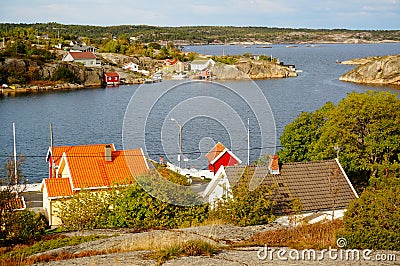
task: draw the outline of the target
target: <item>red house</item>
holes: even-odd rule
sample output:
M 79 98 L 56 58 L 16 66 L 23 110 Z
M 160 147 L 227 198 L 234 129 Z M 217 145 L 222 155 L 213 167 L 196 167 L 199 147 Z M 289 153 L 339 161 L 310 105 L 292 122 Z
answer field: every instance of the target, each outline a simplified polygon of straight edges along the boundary
M 112 86 L 119 85 L 120 83 L 120 77 L 119 73 L 115 72 L 106 72 L 104 75 L 104 83 L 107 85 Z
M 209 162 L 208 166 L 209 170 L 213 172 L 215 174 L 221 166 L 234 166 L 239 164 L 243 162 L 222 144 L 223 143 L 218 142 L 206 155 L 206 159 L 207 158 Z

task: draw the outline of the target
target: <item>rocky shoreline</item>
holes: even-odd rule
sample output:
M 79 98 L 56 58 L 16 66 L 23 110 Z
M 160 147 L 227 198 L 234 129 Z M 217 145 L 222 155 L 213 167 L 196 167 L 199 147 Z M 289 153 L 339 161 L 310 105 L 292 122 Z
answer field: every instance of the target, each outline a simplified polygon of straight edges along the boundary
M 340 63 L 345 64 L 358 65 L 357 67 L 340 77 L 339 80 L 349 82 L 364 84 L 389 85 L 396 85 L 400 86 L 400 54 L 398 55 L 392 55 L 377 57 L 359 58 L 345 61 Z
M 103 76 L 106 71 L 117 71 L 124 82 L 123 84 L 143 84 L 147 78 L 141 74 L 125 70 L 118 66 L 126 62 L 133 62 L 140 65 L 149 70 L 150 75 L 163 68 L 163 61 L 144 57 L 140 58 L 132 57 L 117 54 L 105 53 L 100 55 L 109 63 L 100 67 L 85 67 L 82 65 L 66 62 L 42 63 L 41 64 L 29 59 L 18 59 L 8 58 L 0 67 L 5 71 L 20 73 L 31 73 L 45 81 L 38 81 L 34 84 L 22 86 L 17 84 L 7 87 L 3 87 L 0 91 L 0 96 L 4 96 L 20 94 L 35 93 L 55 91 L 72 90 L 92 88 L 98 88 L 104 86 L 103 81 Z M 261 60 L 247 59 L 243 59 L 231 65 L 217 63 L 209 69 L 214 80 L 238 80 L 259 79 L 278 78 L 297 77 L 296 69 L 280 64 Z M 50 81 L 59 68 L 67 69 L 76 79 L 82 81 L 79 83 L 73 83 L 69 82 L 63 83 L 54 82 Z M 165 75 L 163 79 L 172 79 L 172 75 Z M 196 78 L 196 73 L 192 73 L 188 78 Z

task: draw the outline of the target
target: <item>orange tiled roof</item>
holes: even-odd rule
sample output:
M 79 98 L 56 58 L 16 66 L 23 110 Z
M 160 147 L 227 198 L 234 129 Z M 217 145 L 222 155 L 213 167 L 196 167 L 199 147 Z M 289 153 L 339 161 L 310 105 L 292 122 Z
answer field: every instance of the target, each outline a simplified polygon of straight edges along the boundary
M 211 162 L 222 152 L 227 148 L 221 143 L 219 141 L 206 155 L 205 157 L 207 158 L 209 162 Z
M 97 154 L 103 152 L 104 152 L 106 144 L 92 144 L 94 145 L 90 145 L 68 146 L 61 146 L 53 147 L 52 151 L 53 157 L 53 159 L 56 165 L 58 165 L 64 152 L 70 156 L 76 156 L 76 157 L 80 156 L 82 157 L 89 154 Z M 113 144 L 110 144 L 113 152 L 114 150 L 115 152 L 115 148 Z
M 137 176 L 141 174 L 146 174 L 149 170 L 141 149 L 133 149 L 135 150 L 116 151 L 112 151 L 112 162 L 106 162 L 103 152 L 84 157 L 70 157 L 67 152 L 67 159 L 71 176 L 71 180 L 74 188 L 101 187 L 107 187 L 116 184 L 127 183 L 132 176 Z
M 69 196 L 73 195 L 73 193 L 69 179 L 70 178 L 46 178 L 45 180 L 44 178 L 46 188 L 47 188 L 48 197 L 56 197 Z
M 71 56 L 75 59 L 96 59 L 96 55 L 94 53 L 90 52 L 70 52 Z
M 105 156 L 105 146 L 108 144 L 99 144 L 95 145 L 70 146 L 60 147 L 53 147 L 53 154 L 59 165 L 61 156 L 64 152 L 69 170 L 70 177 L 45 179 L 45 183 L 49 197 L 71 196 L 77 189 L 88 188 L 96 188 L 109 187 L 116 184 L 128 184 L 133 176 L 137 176 L 148 173 L 149 169 L 143 154 L 142 149 L 116 151 L 114 145 L 111 144 L 111 153 L 112 161 L 106 161 Z

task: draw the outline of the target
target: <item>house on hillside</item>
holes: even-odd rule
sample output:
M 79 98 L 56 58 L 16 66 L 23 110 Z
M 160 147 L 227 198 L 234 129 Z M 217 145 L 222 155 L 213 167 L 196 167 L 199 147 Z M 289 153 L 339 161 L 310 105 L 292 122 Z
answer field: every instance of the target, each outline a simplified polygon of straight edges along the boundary
M 200 72 L 206 70 L 206 69 L 215 65 L 215 61 L 211 59 L 196 59 L 198 60 L 193 60 L 190 64 L 190 68 L 192 72 Z
M 259 186 L 269 186 L 274 188 L 271 197 L 275 204 L 272 212 L 276 215 L 281 216 L 281 223 L 288 223 L 288 216 L 292 211 L 289 204 L 294 200 L 299 200 L 302 206 L 300 218 L 303 218 L 310 223 L 314 223 L 326 219 L 332 219 L 332 211 L 334 211 L 334 218 L 342 218 L 350 201 L 359 197 L 339 162 L 337 159 L 331 160 L 279 164 L 277 156 L 272 157 L 268 166 L 235 166 L 221 167 L 202 194 L 203 198 L 213 206 L 216 202 L 227 198 L 232 197 L 232 189 L 242 177 L 248 182 L 250 191 L 255 189 Z
M 96 53 L 98 49 L 96 47 L 84 45 L 82 44 L 77 44 L 73 45 L 70 49 L 70 52 L 89 52 Z
M 163 64 L 163 67 L 165 71 L 172 72 L 178 72 L 178 73 L 186 71 L 185 70 L 185 64 L 182 62 L 178 60 L 166 59 Z
M 221 166 L 232 166 L 237 165 L 242 163 L 242 161 L 228 149 L 221 143 L 219 142 L 206 154 L 205 158 L 206 157 L 209 163 L 208 164 L 208 169 L 215 174 L 217 173 Z
M 149 166 L 144 156 L 142 149 L 122 150 L 116 150 L 114 144 L 99 144 L 95 145 L 50 147 L 47 154 L 47 160 L 49 163 L 49 177 L 42 180 L 43 204 L 43 208 L 45 215 L 48 219 L 50 226 L 57 226 L 61 224 L 60 219 L 56 216 L 61 200 L 70 197 L 84 189 L 89 190 L 95 193 L 102 189 L 108 189 L 114 186 L 130 184 L 133 178 L 139 176 L 148 174 L 149 170 Z
M 108 86 L 115 86 L 120 84 L 120 76 L 118 72 L 108 72 L 104 73 L 104 84 Z
M 71 62 L 82 63 L 84 66 L 89 67 L 97 67 L 102 65 L 99 63 L 97 63 L 97 59 L 96 55 L 92 52 L 69 52 L 63 57 L 62 61 Z
M 139 70 L 139 65 L 136 64 L 132 62 L 128 62 L 124 64 L 123 64 L 122 68 L 128 70 L 135 72 L 138 72 Z

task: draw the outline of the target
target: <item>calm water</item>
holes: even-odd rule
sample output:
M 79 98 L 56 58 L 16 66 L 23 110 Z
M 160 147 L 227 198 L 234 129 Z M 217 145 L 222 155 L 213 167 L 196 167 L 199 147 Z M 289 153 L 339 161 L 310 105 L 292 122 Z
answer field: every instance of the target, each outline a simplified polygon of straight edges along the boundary
M 204 82 L 185 84 L 174 81 L 165 81 L 159 84 L 102 89 L 94 89 L 0 98 L 0 164 L 4 165 L 5 160 L 13 151 L 12 123 L 15 122 L 17 134 L 17 152 L 27 157 L 23 170 L 30 182 L 40 182 L 42 178 L 47 176 L 47 166 L 45 157 L 49 144 L 49 122 L 53 123 L 54 145 L 70 145 L 104 143 L 114 143 L 118 149 L 142 146 L 153 159 L 158 159 L 158 155 L 166 155 L 168 159 L 175 163 L 179 148 L 178 125 L 169 118 L 174 117 L 182 126 L 182 150 L 191 159 L 186 163 L 202 169 L 207 165 L 203 154 L 216 141 L 221 141 L 235 152 L 243 162 L 247 161 L 247 137 L 246 132 L 247 118 L 250 118 L 250 161 L 255 161 L 260 154 L 271 151 L 263 149 L 279 146 L 279 142 L 269 130 L 271 126 L 270 118 L 267 114 L 269 102 L 275 122 L 277 139 L 281 134 L 284 127 L 303 111 L 315 111 L 328 101 L 336 103 L 352 91 L 362 92 L 368 90 L 399 92 L 396 88 L 367 86 L 341 82 L 337 78 L 354 67 L 337 64 L 334 62 L 359 57 L 394 54 L 400 54 L 400 44 L 387 44 L 347 45 L 342 44 L 317 47 L 307 47 L 287 48 L 283 45 L 274 45 L 270 48 L 231 46 L 195 46 L 185 47 L 185 51 L 216 55 L 249 53 L 271 55 L 289 64 L 295 64 L 297 69 L 304 71 L 296 78 L 265 80 L 253 82 L 225 82 L 218 84 Z M 124 136 L 131 134 L 132 140 L 127 144 L 122 139 L 125 113 L 132 95 L 135 95 L 129 106 L 125 122 Z M 258 89 L 267 97 L 268 103 L 259 97 L 246 102 L 246 97 L 252 97 Z

